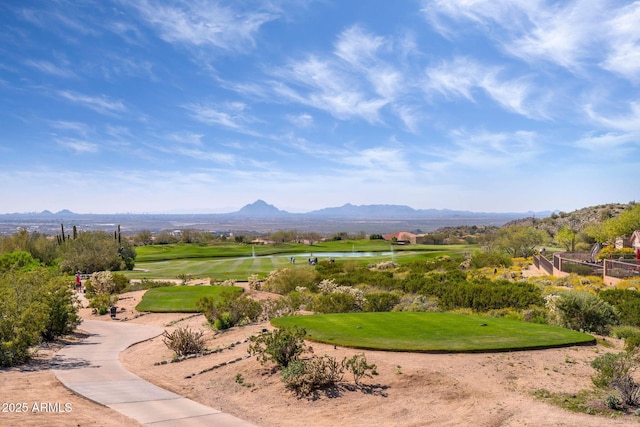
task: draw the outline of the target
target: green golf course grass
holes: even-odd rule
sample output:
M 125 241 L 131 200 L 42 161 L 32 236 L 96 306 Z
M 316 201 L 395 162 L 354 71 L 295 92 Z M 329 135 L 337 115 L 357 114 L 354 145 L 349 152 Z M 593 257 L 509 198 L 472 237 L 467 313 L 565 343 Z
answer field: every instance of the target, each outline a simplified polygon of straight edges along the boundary
M 306 264 L 306 258 L 298 256 L 296 264 L 290 264 L 289 257 L 304 253 L 313 253 L 320 261 L 329 259 L 329 256 L 323 256 L 323 252 L 368 252 L 387 253 L 392 250 L 388 242 L 382 241 L 359 240 L 354 241 L 324 242 L 312 245 L 293 244 L 259 245 L 253 246 L 228 243 L 224 245 L 187 245 L 183 244 L 142 246 L 136 248 L 137 254 L 135 270 L 123 273 L 130 279 L 149 279 L 174 278 L 184 274 L 194 277 L 209 277 L 214 280 L 247 280 L 249 276 L 256 274 L 262 278 L 266 277 L 270 272 L 280 268 L 315 268 Z M 393 255 L 383 255 L 343 258 L 334 255 L 336 261 L 354 263 L 361 265 L 393 260 L 399 263 L 467 252 L 473 249 L 470 245 L 412 245 L 408 247 L 393 247 Z
M 271 323 L 277 327 L 292 327 L 296 325 L 305 329 L 309 340 L 360 349 L 442 353 L 443 352 L 483 352 L 537 349 L 596 343 L 591 335 L 563 328 L 505 319 L 447 313 L 385 312 L 383 313 L 350 313 L 284 317 L 272 319 Z
M 196 302 L 203 297 L 208 297 L 219 298 L 222 294 L 229 293 L 238 293 L 242 292 L 242 288 L 234 286 L 170 286 L 150 289 L 144 294 L 140 303 L 136 306 L 136 310 L 142 312 L 168 312 L 172 313 L 179 312 L 190 313 L 197 312 Z

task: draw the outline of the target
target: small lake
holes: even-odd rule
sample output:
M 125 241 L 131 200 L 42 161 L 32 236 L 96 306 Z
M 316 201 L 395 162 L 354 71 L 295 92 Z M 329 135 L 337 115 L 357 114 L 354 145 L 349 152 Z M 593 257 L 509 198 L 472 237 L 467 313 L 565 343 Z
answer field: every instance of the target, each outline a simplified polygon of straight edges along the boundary
M 328 252 L 306 253 L 302 253 L 279 255 L 275 256 L 283 257 L 306 258 L 316 257 L 320 259 L 323 258 L 358 258 L 362 257 L 385 256 L 392 256 L 394 253 L 390 251 L 384 252 Z

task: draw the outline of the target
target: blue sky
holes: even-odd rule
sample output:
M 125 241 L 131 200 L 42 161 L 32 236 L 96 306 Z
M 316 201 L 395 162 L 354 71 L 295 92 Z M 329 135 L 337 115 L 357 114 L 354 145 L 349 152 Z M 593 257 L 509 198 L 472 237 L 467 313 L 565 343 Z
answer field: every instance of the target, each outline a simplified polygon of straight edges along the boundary
M 346 204 L 404 204 L 412 207 L 499 212 L 571 210 L 604 203 L 637 201 L 640 164 L 640 1 L 449 0 L 365 1 L 353 0 L 187 1 L 20 1 L 0 3 L 0 213 L 69 209 L 77 213 L 230 212 L 259 199 L 294 213 Z

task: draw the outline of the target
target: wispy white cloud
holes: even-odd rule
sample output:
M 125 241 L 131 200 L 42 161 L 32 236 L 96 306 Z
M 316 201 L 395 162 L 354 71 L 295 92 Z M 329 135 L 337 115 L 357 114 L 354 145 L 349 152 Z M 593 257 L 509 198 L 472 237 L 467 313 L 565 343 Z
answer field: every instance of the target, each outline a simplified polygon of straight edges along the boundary
M 617 112 L 610 115 L 602 114 L 595 111 L 594 107 L 590 104 L 586 105 L 585 110 L 589 117 L 596 123 L 611 129 L 632 133 L 640 134 L 640 102 L 631 102 L 629 105 L 629 112 L 626 114 Z
M 247 133 L 253 133 L 247 128 L 247 124 L 255 122 L 258 120 L 246 113 L 247 105 L 241 102 L 230 102 L 226 103 L 213 105 L 207 105 L 199 103 L 192 103 L 184 105 L 184 108 L 191 112 L 193 118 L 203 123 L 211 125 L 219 125 L 231 129 Z
M 28 60 L 24 63 L 27 65 L 42 72 L 53 76 L 66 78 L 75 77 L 75 73 L 69 69 L 64 67 L 61 67 L 50 62 L 45 60 Z
M 64 91 L 58 91 L 58 95 L 70 101 L 84 106 L 102 114 L 110 114 L 126 112 L 127 108 L 123 102 L 118 100 L 112 100 L 105 96 L 91 96 L 72 91 L 62 90 Z
M 637 73 L 628 69 L 629 65 L 622 64 L 623 59 L 635 56 L 637 49 L 628 42 L 637 38 L 637 2 L 629 6 L 606 0 L 573 0 L 565 2 L 556 2 L 544 0 L 522 0 L 503 2 L 488 0 L 424 0 L 422 10 L 427 20 L 436 30 L 449 37 L 455 38 L 461 24 L 472 22 L 474 29 L 483 33 L 506 53 L 531 63 L 551 63 L 580 74 L 589 63 L 604 60 L 604 66 L 627 75 Z M 606 18 L 613 15 L 612 19 Z
M 576 141 L 574 145 L 577 147 L 593 151 L 603 155 L 609 156 L 613 155 L 618 157 L 625 156 L 631 150 L 640 148 L 640 103 L 636 102 L 630 102 L 627 113 L 615 112 L 608 111 L 604 114 L 596 111 L 594 107 L 590 104 L 585 106 L 586 113 L 594 125 L 605 130 L 598 132 L 594 131 L 590 132 Z
M 255 36 L 263 24 L 278 18 L 277 8 L 269 8 L 269 3 L 254 9 L 250 7 L 243 9 L 239 3 L 231 3 L 227 7 L 220 2 L 178 1 L 171 4 L 161 4 L 144 0 L 130 4 L 140 12 L 144 20 L 159 32 L 161 38 L 170 43 L 178 43 L 195 46 L 211 46 L 228 51 L 242 51 L 253 46 L 255 42 Z
M 340 159 L 341 162 L 356 168 L 371 170 L 380 174 L 387 174 L 393 172 L 407 173 L 410 170 L 409 165 L 404 155 L 403 151 L 397 148 L 385 147 L 373 147 L 354 151 Z
M 311 56 L 305 60 L 293 62 L 276 72 L 283 80 L 281 84 L 273 88 L 278 94 L 296 102 L 311 106 L 328 112 L 337 118 L 344 119 L 359 117 L 371 123 L 380 122 L 380 109 L 388 104 L 388 100 L 372 95 L 361 89 L 357 78 L 330 60 Z
M 485 66 L 469 58 L 457 57 L 450 61 L 444 61 L 440 65 L 426 69 L 427 78 L 423 89 L 428 93 L 435 91 L 447 96 L 462 97 L 470 101 L 475 101 L 473 91 L 477 89 L 481 89 L 505 109 L 512 112 L 533 118 L 538 118 L 545 115 L 543 111 L 532 109 L 536 105 L 529 100 L 533 92 L 533 86 L 525 78 L 521 78 L 509 80 L 501 77 L 501 68 L 494 66 Z
M 629 80 L 636 83 L 640 82 L 640 2 L 637 1 L 615 12 L 613 17 L 605 23 L 607 40 L 610 49 L 605 60 L 601 64 L 603 68 L 623 76 Z
M 51 121 L 49 122 L 51 126 L 57 129 L 65 131 L 70 131 L 80 135 L 85 136 L 89 134 L 91 130 L 90 126 L 84 123 L 71 121 L 66 121 L 60 120 L 62 121 Z
M 63 147 L 71 150 L 79 154 L 82 153 L 94 153 L 98 151 L 98 145 L 92 142 L 85 140 L 76 139 L 70 138 L 56 138 L 55 140 L 57 144 Z
M 602 1 L 592 0 L 576 0 L 563 5 L 559 5 L 539 7 L 532 10 L 523 10 L 532 24 L 528 31 L 506 45 L 506 50 L 513 55 L 532 62 L 543 61 L 551 62 L 571 70 L 580 70 L 583 65 L 583 61 L 594 56 L 594 44 L 599 36 L 594 27 L 601 27 L 602 17 L 608 10 Z
M 300 114 L 290 114 L 286 115 L 287 120 L 296 126 L 302 128 L 308 128 L 314 125 L 314 117 L 307 113 L 302 113 Z
M 475 170 L 490 170 L 500 168 L 512 168 L 532 160 L 542 150 L 536 142 L 538 136 L 536 132 L 529 131 L 505 132 L 494 132 L 480 131 L 472 132 L 462 129 L 451 131 L 449 137 L 453 145 L 449 148 L 436 149 L 433 154 L 442 159 L 432 163 L 440 170 L 447 170 L 452 167 L 459 168 L 471 168 Z

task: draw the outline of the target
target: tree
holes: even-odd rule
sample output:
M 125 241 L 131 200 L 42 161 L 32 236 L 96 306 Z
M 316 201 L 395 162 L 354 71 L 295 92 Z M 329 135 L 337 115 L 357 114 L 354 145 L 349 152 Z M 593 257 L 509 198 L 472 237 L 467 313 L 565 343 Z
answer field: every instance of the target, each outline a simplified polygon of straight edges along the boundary
M 32 257 L 32 262 L 4 263 L 0 270 L 0 366 L 9 366 L 25 362 L 31 357 L 30 348 L 38 343 L 40 339 L 50 340 L 73 331 L 80 321 L 75 303 L 74 294 L 67 279 L 61 277 L 52 269 L 34 265 Z M 3 255 L 3 259 L 12 259 L 28 260 L 23 253 L 17 256 Z
M 498 229 L 497 244 L 512 257 L 527 257 L 533 255 L 537 246 L 543 243 L 548 238 L 546 232 L 530 227 L 517 225 Z
M 61 247 L 62 253 L 62 260 L 60 265 L 63 272 L 74 273 L 78 271 L 85 273 L 92 273 L 105 270 L 116 271 L 133 268 L 136 254 L 134 250 L 129 243 L 123 240 L 120 242 L 110 234 L 102 231 L 95 232 L 84 232 L 79 234 L 77 239 L 64 242 Z
M 153 236 L 151 231 L 147 230 L 143 230 L 133 236 L 133 241 L 135 245 L 143 246 L 152 244 L 153 242 Z
M 554 240 L 567 251 L 572 251 L 575 245 L 576 233 L 568 227 L 564 226 L 559 230 L 554 237 Z

